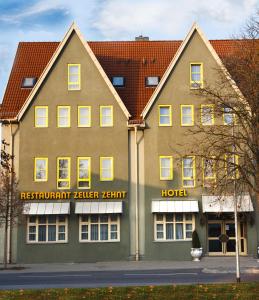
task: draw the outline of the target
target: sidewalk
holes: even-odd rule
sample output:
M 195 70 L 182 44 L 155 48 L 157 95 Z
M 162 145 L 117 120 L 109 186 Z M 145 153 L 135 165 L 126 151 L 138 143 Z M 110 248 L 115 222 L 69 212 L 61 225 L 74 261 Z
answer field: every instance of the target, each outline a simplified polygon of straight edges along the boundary
M 235 257 L 203 257 L 200 262 L 184 261 L 141 261 L 137 262 L 133 261 L 125 261 L 86 263 L 73 263 L 29 264 L 16 264 L 8 266 L 11 267 L 24 267 L 24 269 L 18 270 L 0 270 L 2 274 L 6 272 L 11 273 L 20 273 L 43 272 L 69 272 L 92 271 L 107 271 L 138 270 L 181 269 L 202 269 L 203 272 L 208 273 L 235 273 Z M 259 277 L 259 263 L 256 258 L 248 257 L 240 257 L 240 265 L 241 273 L 258 273 Z M 0 268 L 4 267 L 0 264 Z

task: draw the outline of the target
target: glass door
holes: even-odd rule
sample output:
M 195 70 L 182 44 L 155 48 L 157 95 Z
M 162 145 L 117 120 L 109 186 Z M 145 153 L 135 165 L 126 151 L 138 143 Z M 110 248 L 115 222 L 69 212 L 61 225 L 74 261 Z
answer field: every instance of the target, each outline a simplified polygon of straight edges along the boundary
M 234 221 L 230 220 L 220 220 L 218 221 L 208 221 L 208 250 L 210 255 L 235 255 L 235 226 Z M 240 254 L 246 254 L 247 249 L 246 240 L 246 228 L 245 223 L 241 222 L 239 225 L 239 246 Z M 228 239 L 226 242 L 221 242 L 219 238 L 222 234 L 226 235 Z

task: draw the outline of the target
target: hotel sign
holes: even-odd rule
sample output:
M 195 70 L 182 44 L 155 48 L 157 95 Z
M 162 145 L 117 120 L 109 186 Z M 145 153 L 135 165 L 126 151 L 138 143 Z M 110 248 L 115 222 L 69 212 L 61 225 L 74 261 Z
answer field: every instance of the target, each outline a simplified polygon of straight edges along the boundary
M 161 190 L 161 196 L 164 197 L 187 197 L 188 195 L 187 196 L 187 191 L 184 189 L 170 189 L 168 190 Z
M 100 191 L 102 192 L 96 191 L 76 191 L 72 192 L 68 191 L 69 192 L 21 192 L 20 195 L 20 199 L 23 200 L 56 200 L 63 199 L 61 200 L 73 199 L 77 200 L 78 199 L 125 199 L 128 192 L 124 191 Z

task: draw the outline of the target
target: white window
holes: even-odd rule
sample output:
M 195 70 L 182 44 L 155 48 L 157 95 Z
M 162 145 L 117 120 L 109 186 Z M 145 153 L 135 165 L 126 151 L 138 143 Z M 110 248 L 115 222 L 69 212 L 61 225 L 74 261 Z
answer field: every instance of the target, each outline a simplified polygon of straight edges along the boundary
M 112 181 L 114 178 L 114 170 L 113 157 L 100 157 L 100 180 L 103 181 Z
M 195 157 L 191 156 L 187 156 L 189 157 L 184 157 L 182 161 L 182 183 L 183 187 L 194 187 L 195 185 Z
M 223 119 L 224 125 L 233 125 L 233 122 L 235 122 L 235 118 L 232 108 L 228 107 L 225 107 L 223 113 Z
M 112 77 L 112 82 L 113 86 L 118 87 L 123 87 L 125 84 L 125 78 L 121 76 L 114 76 L 116 77 Z
M 58 106 L 57 111 L 57 127 L 70 127 L 70 106 Z
M 91 107 L 89 106 L 78 106 L 78 127 L 90 127 L 91 125 Z
M 48 158 L 44 158 L 40 157 L 42 158 L 35 158 L 34 161 L 34 181 L 40 182 L 43 181 L 47 181 L 48 179 Z
M 203 87 L 203 64 L 201 63 L 191 63 L 190 66 L 190 84 L 192 89 L 201 88 Z
M 159 77 L 155 76 L 149 76 L 151 77 L 147 77 L 146 76 L 145 81 L 146 86 L 151 86 L 153 87 L 158 85 L 159 81 Z
M 35 127 L 40 128 L 44 127 L 48 127 L 48 106 L 36 106 L 35 109 Z
M 172 124 L 172 120 L 171 105 L 159 105 L 159 126 L 171 126 Z
M 38 216 L 29 216 L 27 222 L 27 243 L 63 243 L 67 242 L 67 217 L 63 215 L 40 215 Z
M 112 127 L 113 125 L 113 106 L 101 106 L 100 109 L 100 126 L 103 127 Z
M 108 241 L 113 242 L 120 241 L 120 219 L 119 215 L 115 214 L 100 214 L 98 215 L 95 214 L 91 215 L 81 215 L 79 225 L 79 242 L 103 242 Z
M 204 125 L 213 125 L 214 123 L 214 106 L 209 104 L 207 105 L 201 105 L 201 124 Z
M 81 65 L 79 64 L 69 64 L 68 67 L 68 90 L 80 90 L 81 80 Z
M 172 180 L 173 178 L 173 160 L 172 156 L 160 156 L 160 180 Z
M 189 213 L 168 213 L 162 214 L 156 213 L 158 214 L 154 214 L 154 239 L 157 241 L 162 241 L 167 240 L 165 241 L 184 240 L 191 240 L 192 236 L 192 233 L 194 229 L 194 218 L 193 214 Z
M 181 105 L 181 126 L 193 126 L 194 124 L 194 109 L 193 105 Z

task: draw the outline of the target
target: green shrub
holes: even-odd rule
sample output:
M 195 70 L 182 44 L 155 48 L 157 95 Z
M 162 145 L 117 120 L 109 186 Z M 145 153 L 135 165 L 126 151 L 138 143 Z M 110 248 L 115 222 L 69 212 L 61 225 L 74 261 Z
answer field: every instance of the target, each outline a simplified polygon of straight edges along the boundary
M 192 233 L 192 248 L 201 248 L 201 245 L 200 240 L 198 234 L 196 230 L 195 229 Z

